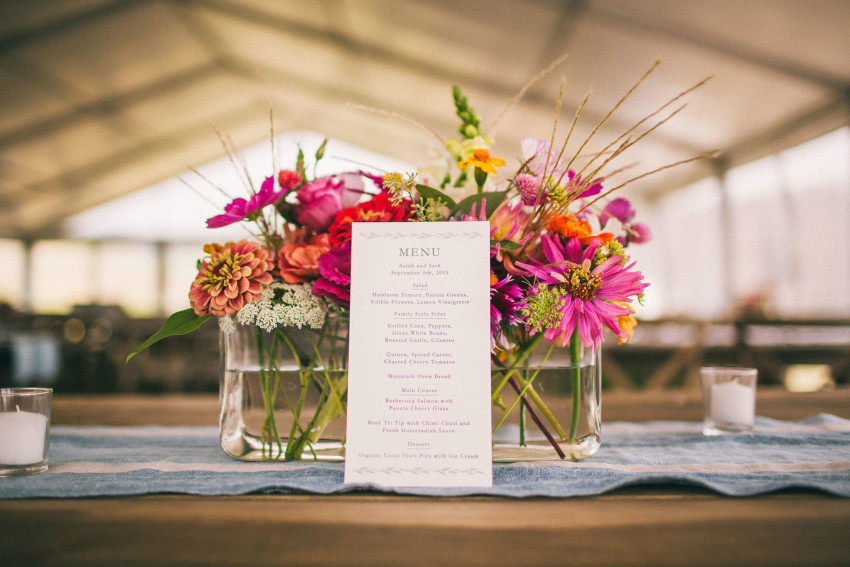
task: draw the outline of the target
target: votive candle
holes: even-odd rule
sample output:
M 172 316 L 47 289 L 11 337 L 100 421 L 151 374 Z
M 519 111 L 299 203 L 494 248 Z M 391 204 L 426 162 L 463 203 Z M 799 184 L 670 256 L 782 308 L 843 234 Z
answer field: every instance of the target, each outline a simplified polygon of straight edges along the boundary
M 728 382 L 711 384 L 710 414 L 715 423 L 720 424 L 750 425 L 754 424 L 755 388 L 745 385 L 733 380 Z
M 757 370 L 753 368 L 729 367 L 702 367 L 700 373 L 703 391 L 704 409 L 703 433 L 707 435 L 717 435 L 729 433 L 740 433 L 753 430 L 755 420 L 755 411 Z
M 42 414 L 24 411 L 8 411 L 0 413 L 0 465 L 29 465 L 41 462 L 44 458 L 45 441 L 47 436 L 48 418 Z

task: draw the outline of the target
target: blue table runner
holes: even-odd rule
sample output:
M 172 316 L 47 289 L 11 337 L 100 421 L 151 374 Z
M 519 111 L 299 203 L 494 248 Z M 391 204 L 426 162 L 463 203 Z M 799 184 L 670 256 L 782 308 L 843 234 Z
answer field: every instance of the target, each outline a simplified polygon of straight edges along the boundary
M 603 426 L 603 446 L 596 455 L 581 462 L 541 462 L 494 465 L 493 488 L 384 488 L 368 485 L 344 485 L 342 463 L 247 463 L 231 459 L 219 448 L 218 427 L 106 427 L 54 426 L 51 431 L 49 471 L 33 476 L 0 478 L 0 498 L 67 498 L 172 493 L 200 495 L 280 494 L 334 494 L 368 490 L 402 494 L 434 496 L 487 495 L 514 497 L 564 497 L 597 495 L 628 486 L 695 486 L 732 496 L 748 496 L 792 488 L 817 490 L 850 498 L 850 420 L 822 414 L 803 421 L 787 422 L 758 417 L 753 434 L 710 437 L 701 435 L 701 424 L 689 422 L 610 423 Z

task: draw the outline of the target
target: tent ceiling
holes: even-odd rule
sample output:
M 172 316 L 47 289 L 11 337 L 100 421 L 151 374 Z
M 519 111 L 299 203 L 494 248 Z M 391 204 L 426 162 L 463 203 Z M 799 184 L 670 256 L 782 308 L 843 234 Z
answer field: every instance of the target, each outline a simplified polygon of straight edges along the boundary
M 687 108 L 622 159 L 638 163 L 636 173 L 713 149 L 722 150 L 726 163 L 734 163 L 846 124 L 850 73 L 850 3 L 843 0 L 640 0 L 480 0 L 476 1 L 326 0 L 275 2 L 263 0 L 33 0 L 0 4 L 0 236 L 35 237 L 54 235 L 63 218 L 222 156 L 212 123 L 243 147 L 269 138 L 268 106 L 274 109 L 276 130 L 310 130 L 409 162 L 416 162 L 436 140 L 428 132 L 405 121 L 356 108 L 347 102 L 396 112 L 428 125 L 446 138 L 454 132 L 450 86 L 461 86 L 487 126 L 531 77 L 564 52 L 570 57 L 542 80 L 499 122 L 495 153 L 516 157 L 521 136 L 549 137 L 559 83 L 565 77 L 562 124 L 568 123 L 587 90 L 593 93 L 578 128 L 583 135 L 658 57 L 664 63 L 609 122 L 604 134 L 618 133 L 660 104 L 706 76 L 716 76 L 690 97 Z M 647 199 L 711 172 L 712 163 L 702 162 L 664 172 L 634 185 Z

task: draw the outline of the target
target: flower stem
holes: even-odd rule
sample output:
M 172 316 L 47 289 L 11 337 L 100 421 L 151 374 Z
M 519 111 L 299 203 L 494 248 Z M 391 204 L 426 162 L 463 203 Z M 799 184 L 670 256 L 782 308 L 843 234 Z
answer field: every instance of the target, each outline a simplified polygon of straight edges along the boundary
M 524 395 L 522 395 L 522 389 L 514 378 L 511 378 L 509 382 L 516 391 L 524 406 L 527 410 L 533 421 L 535 422 L 561 459 L 565 459 L 566 457 L 558 442 L 549 431 L 536 413 L 533 408 Z
M 273 382 L 269 371 L 260 370 L 260 385 L 266 414 L 263 423 L 261 431 L 261 441 L 262 445 L 261 454 L 264 459 L 274 459 L 273 448 L 276 443 L 278 451 L 278 459 L 282 455 L 283 451 L 276 425 L 274 413 L 275 391 L 279 382 L 278 372 L 272 369 L 275 378 Z M 265 347 L 262 328 L 255 327 L 258 359 L 261 368 L 265 368 Z M 270 362 L 274 360 L 273 345 L 272 350 L 268 353 Z M 268 454 L 265 453 L 268 445 Z
M 479 194 L 483 193 L 484 184 L 485 184 L 488 174 L 487 172 L 476 166 L 474 169 L 474 178 L 476 183 L 477 189 L 477 193 Z
M 580 356 L 581 347 L 580 336 L 577 330 L 574 330 L 570 340 L 570 349 L 572 369 L 572 414 L 569 437 L 570 446 L 574 444 L 577 431 L 580 408 L 581 373 L 581 369 L 578 365 Z
M 535 337 L 519 351 L 519 354 L 512 358 L 508 365 L 501 362 L 495 355 L 491 355 L 491 358 L 496 365 L 507 371 L 502 377 L 500 382 L 493 390 L 491 398 L 493 402 L 497 404 L 502 409 L 504 409 L 503 404 L 500 406 L 500 393 L 504 386 L 512 375 L 517 372 L 517 367 L 521 365 L 531 354 L 535 349 L 543 335 L 540 334 Z
M 290 405 L 294 420 L 287 445 L 286 460 L 300 460 L 307 449 L 317 458 L 313 443 L 318 441 L 331 421 L 345 411 L 344 399 L 347 388 L 347 372 L 345 372 L 345 357 L 347 353 L 347 341 L 341 338 L 338 333 L 341 322 L 336 320 L 327 320 L 317 336 L 311 336 L 312 356 L 305 352 L 303 357 L 296 357 L 299 361 L 299 372 L 301 379 L 301 394 L 295 406 Z M 302 429 L 300 419 L 308 389 L 314 385 L 319 391 L 319 398 L 313 415 L 306 427 Z M 326 340 L 330 342 L 330 349 L 326 359 L 323 355 L 321 346 Z M 280 328 L 279 330 L 295 355 L 295 345 Z M 341 371 L 341 376 L 335 377 L 337 371 Z
M 522 448 L 526 446 L 526 404 L 522 404 L 519 409 L 519 444 Z
M 535 388 L 530 384 L 517 377 L 518 384 L 523 387 L 523 391 L 537 407 L 550 423 L 559 437 L 563 439 L 567 438 L 567 433 L 561 425 L 553 413 L 548 407 Z

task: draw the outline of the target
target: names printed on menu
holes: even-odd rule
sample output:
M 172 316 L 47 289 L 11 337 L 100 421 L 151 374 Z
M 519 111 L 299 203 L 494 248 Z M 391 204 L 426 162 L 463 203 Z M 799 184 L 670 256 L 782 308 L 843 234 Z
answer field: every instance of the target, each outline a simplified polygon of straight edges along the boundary
M 489 425 L 489 228 L 486 223 L 407 223 L 401 231 L 398 224 L 354 224 L 352 256 L 352 285 L 346 461 L 346 482 L 365 482 L 401 486 L 491 486 L 492 480 Z

